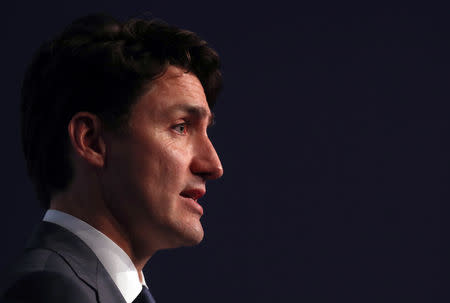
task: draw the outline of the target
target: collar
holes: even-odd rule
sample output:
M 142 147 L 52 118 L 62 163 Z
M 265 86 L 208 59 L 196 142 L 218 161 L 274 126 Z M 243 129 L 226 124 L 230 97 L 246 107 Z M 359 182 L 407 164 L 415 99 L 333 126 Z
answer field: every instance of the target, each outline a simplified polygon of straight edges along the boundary
M 102 264 L 121 293 L 127 303 L 131 303 L 139 294 L 143 286 L 139 280 L 138 273 L 134 265 L 129 257 L 118 245 L 105 235 L 87 223 L 69 214 L 56 210 L 49 209 L 45 214 L 43 221 L 54 223 L 70 231 L 80 238 L 94 253 Z M 141 272 L 143 279 L 143 284 L 147 286 L 143 273 Z

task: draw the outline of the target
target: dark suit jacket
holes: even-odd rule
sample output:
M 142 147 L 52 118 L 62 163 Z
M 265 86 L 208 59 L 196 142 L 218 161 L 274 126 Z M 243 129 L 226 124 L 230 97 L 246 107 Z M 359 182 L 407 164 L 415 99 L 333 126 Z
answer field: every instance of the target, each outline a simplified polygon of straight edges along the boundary
M 32 237 L 23 256 L 12 266 L 10 271 L 5 277 L 0 294 L 0 302 L 10 302 L 83 303 L 127 303 L 105 269 L 91 249 L 79 238 L 71 232 L 64 228 L 50 222 L 41 222 Z

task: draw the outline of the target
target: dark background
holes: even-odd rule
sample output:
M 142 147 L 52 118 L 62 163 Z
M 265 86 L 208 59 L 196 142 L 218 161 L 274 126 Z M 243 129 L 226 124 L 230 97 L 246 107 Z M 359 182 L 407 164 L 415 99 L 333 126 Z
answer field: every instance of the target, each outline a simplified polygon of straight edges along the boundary
M 205 213 L 203 219 L 206 235 L 200 246 L 159 252 L 151 260 L 145 270 L 150 287 L 158 302 L 449 302 L 450 264 L 449 226 L 450 137 L 449 108 L 450 52 L 448 16 L 439 14 L 444 8 L 410 7 L 346 7 L 324 4 L 313 7 L 300 7 L 279 2 L 269 4 L 240 2 L 98 1 L 45 1 L 17 1 L 2 7 L 1 28 L 1 156 L 2 200 L 0 230 L 2 253 L 0 267 L 7 265 L 21 250 L 33 227 L 43 216 L 26 175 L 19 139 L 18 106 L 21 79 L 33 52 L 43 40 L 50 38 L 75 18 L 93 12 L 105 12 L 122 19 L 148 12 L 171 23 L 198 33 L 212 45 L 222 57 L 225 88 L 215 109 L 217 121 L 210 133 L 225 169 L 224 178 L 210 184 L 204 201 Z

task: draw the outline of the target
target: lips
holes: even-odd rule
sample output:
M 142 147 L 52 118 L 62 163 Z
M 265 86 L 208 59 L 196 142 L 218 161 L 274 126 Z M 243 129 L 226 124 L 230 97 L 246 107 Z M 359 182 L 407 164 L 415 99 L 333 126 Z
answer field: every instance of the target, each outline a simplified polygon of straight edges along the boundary
M 204 189 L 198 188 L 191 188 L 193 189 L 188 189 L 181 192 L 180 195 L 187 204 L 191 210 L 197 213 L 201 216 L 203 215 L 203 210 L 202 206 L 198 203 L 198 199 L 202 197 L 205 193 L 206 192 Z
M 182 191 L 180 194 L 182 197 L 189 198 L 195 201 L 196 201 L 204 195 L 206 191 L 203 189 L 189 189 Z

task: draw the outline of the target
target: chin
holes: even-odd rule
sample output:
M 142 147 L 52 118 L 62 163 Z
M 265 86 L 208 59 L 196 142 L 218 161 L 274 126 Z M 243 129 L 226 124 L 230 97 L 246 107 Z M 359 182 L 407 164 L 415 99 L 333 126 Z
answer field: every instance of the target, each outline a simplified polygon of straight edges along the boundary
M 200 221 L 197 221 L 196 224 L 191 224 L 184 226 L 178 226 L 179 228 L 173 234 L 173 240 L 170 248 L 182 247 L 186 247 L 198 245 L 203 239 L 204 235 L 204 231 Z
M 200 228 L 200 230 L 196 232 L 197 233 L 191 235 L 190 237 L 185 240 L 187 240 L 186 243 L 187 243 L 186 246 L 193 246 L 197 245 L 202 241 L 204 237 L 204 233 L 203 228 Z

